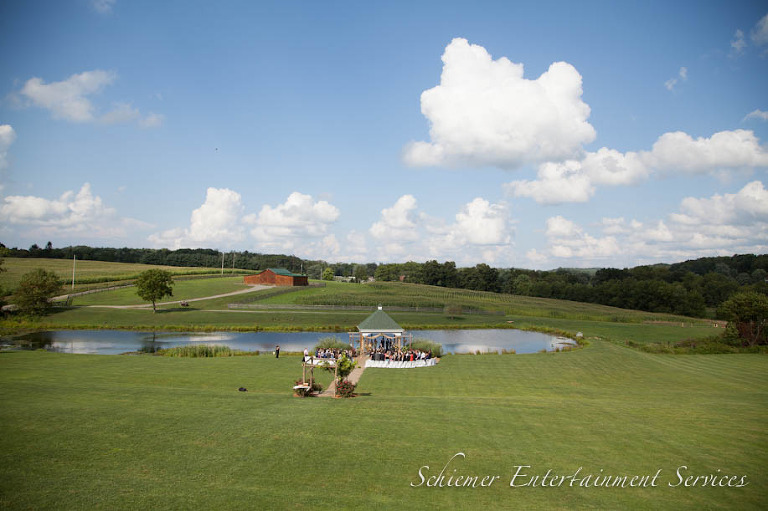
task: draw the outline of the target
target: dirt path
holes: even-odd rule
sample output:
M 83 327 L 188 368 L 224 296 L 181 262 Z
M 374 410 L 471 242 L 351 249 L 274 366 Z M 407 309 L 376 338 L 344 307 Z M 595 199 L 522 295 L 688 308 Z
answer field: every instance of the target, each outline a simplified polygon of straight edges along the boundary
M 350 374 L 347 379 L 349 381 L 355 385 L 358 383 L 363 373 L 365 368 L 365 364 L 369 357 L 358 357 L 358 366 Z M 334 397 L 335 391 L 335 379 L 323 392 L 318 395 L 318 397 Z

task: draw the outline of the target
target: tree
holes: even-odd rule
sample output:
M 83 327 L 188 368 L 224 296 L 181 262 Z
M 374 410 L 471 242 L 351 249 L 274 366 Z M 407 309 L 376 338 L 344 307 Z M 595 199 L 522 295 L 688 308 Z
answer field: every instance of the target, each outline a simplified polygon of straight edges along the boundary
M 455 319 L 461 316 L 463 312 L 463 307 L 459 304 L 449 303 L 444 306 L 444 313 L 447 317 L 451 319 Z
M 144 271 L 140 274 L 135 283 L 138 296 L 144 300 L 152 302 L 153 309 L 153 313 L 156 312 L 156 302 L 166 296 L 173 296 L 172 291 L 172 287 L 174 283 L 172 276 L 168 271 L 157 269 L 152 269 Z
M 354 275 L 355 279 L 358 283 L 367 281 L 368 279 L 367 267 L 363 265 L 356 265 L 354 271 Z
M 62 285 L 61 281 L 55 273 L 39 268 L 23 275 L 17 288 L 13 296 L 13 301 L 19 308 L 23 312 L 35 315 L 41 315 L 51 307 L 50 299 L 54 297 L 60 290 Z
M 722 304 L 719 312 L 728 322 L 728 328 L 732 335 L 736 335 L 749 346 L 768 344 L 768 336 L 766 331 L 768 326 L 768 296 L 753 292 L 741 292 L 733 295 Z
M 329 267 L 328 267 L 323 271 L 322 276 L 322 280 L 326 281 L 330 281 L 334 280 L 334 274 L 333 270 Z
M 6 255 L 7 251 L 6 247 L 0 243 L 0 273 L 7 271 L 4 267 L 4 256 Z M 6 292 L 4 288 L 0 285 L 0 308 L 6 305 L 5 300 Z

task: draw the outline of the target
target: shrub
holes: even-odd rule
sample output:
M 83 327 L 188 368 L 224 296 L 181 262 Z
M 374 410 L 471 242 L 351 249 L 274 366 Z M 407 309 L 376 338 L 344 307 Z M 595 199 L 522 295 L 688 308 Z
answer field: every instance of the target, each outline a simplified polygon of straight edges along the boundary
M 318 343 L 314 346 L 313 350 L 315 351 L 319 349 L 326 350 L 324 349 L 337 350 L 347 350 L 351 348 L 349 344 L 344 342 L 338 338 L 334 336 L 326 337 L 320 339 Z
M 443 356 L 443 346 L 439 343 L 429 339 L 421 338 L 415 338 L 411 344 L 411 348 L 419 350 L 425 352 L 431 351 L 434 358 L 439 358 Z
M 348 380 L 342 380 L 337 382 L 336 387 L 336 393 L 338 397 L 346 398 L 353 397 L 356 385 Z

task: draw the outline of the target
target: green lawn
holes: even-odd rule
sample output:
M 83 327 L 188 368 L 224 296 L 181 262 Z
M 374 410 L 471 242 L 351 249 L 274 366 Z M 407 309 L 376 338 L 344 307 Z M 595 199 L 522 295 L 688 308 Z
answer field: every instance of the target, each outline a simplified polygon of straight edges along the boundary
M 185 509 L 765 509 L 768 502 L 768 358 L 762 355 L 667 356 L 646 354 L 596 340 L 586 349 L 568 353 L 521 355 L 446 356 L 437 367 L 418 370 L 366 369 L 359 387 L 360 397 L 350 400 L 291 398 L 290 386 L 301 373 L 298 357 L 246 357 L 226 359 L 173 359 L 154 357 L 68 355 L 39 352 L 0 353 L 0 423 L 0 506 L 11 509 L 84 509 L 88 508 Z M 588 473 L 624 476 L 660 474 L 655 488 L 509 487 L 511 476 L 520 464 L 528 475 Z M 467 455 L 453 463 L 444 474 L 500 475 L 490 488 L 412 488 L 420 482 L 419 469 L 433 476 L 459 451 Z M 678 482 L 676 470 L 684 465 L 684 474 L 746 476 L 747 487 L 737 488 L 667 486 Z

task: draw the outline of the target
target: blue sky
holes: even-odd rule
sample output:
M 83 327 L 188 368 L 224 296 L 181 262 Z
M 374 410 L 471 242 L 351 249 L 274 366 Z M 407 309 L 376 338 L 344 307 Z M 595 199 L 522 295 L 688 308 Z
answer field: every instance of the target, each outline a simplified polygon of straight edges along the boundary
M 233 2 L 105 0 L 36 1 L 0 1 L 0 241 L 8 246 L 89 244 L 93 246 L 196 247 L 289 254 L 332 261 L 381 262 L 453 260 L 460 264 L 534 268 L 624 266 L 746 252 L 765 253 L 768 248 L 768 6 L 763 2 Z

